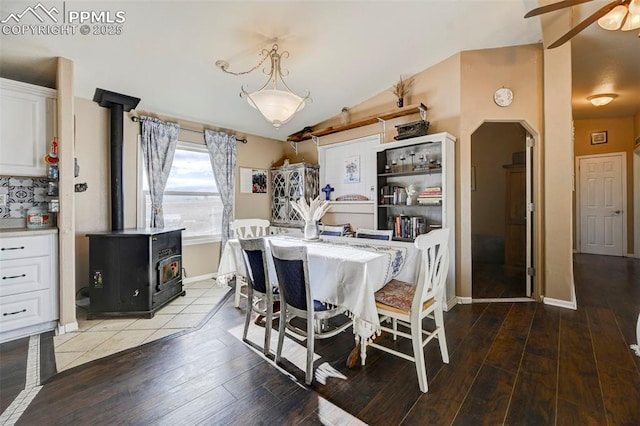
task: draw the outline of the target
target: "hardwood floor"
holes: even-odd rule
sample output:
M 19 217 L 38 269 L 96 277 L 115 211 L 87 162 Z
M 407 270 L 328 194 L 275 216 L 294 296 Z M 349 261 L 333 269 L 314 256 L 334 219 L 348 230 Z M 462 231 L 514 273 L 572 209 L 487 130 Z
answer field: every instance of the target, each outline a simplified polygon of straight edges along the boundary
M 474 262 L 472 266 L 472 296 L 474 299 L 491 298 L 509 298 L 526 297 L 526 285 L 525 268 L 523 267 L 519 270 L 513 268 L 505 267 L 506 265 Z
M 414 364 L 374 349 L 368 349 L 367 366 L 347 369 L 344 362 L 354 343 L 351 331 L 317 344 L 316 378 L 310 387 L 304 386 L 304 371 L 286 358 L 280 368 L 239 339 L 245 311 L 233 308 L 231 299 L 199 330 L 154 342 L 60 373 L 47 382 L 17 424 L 239 424 L 354 424 L 393 425 L 454 424 L 458 425 L 501 424 L 561 425 L 578 424 L 617 425 L 640 423 L 640 360 L 628 347 L 636 341 L 636 322 L 640 307 L 640 260 L 579 254 L 575 258 L 575 275 L 578 309 L 574 311 L 535 303 L 502 303 L 458 305 L 444 315 L 451 363 L 443 366 L 437 344 L 426 347 L 429 393 L 419 392 Z M 259 334 L 263 331 L 252 324 L 252 329 Z M 408 349 L 409 345 L 400 342 L 397 346 Z

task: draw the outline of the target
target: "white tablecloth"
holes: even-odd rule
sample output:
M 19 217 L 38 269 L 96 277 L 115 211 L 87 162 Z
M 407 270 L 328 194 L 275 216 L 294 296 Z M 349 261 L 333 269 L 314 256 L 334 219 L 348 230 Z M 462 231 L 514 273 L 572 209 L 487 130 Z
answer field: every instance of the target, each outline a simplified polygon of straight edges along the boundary
M 418 251 L 413 244 L 407 243 L 337 237 L 323 237 L 320 241 L 308 242 L 293 237 L 283 236 L 266 237 L 268 245 L 286 246 L 303 245 L 307 247 L 312 296 L 317 300 L 340 306 L 354 321 L 354 331 L 361 337 L 367 338 L 378 332 L 380 326 L 373 294 L 393 278 L 415 283 L 417 267 Z M 218 271 L 218 281 L 224 283 L 235 274 L 242 275 L 246 274 L 238 240 L 229 240 L 223 252 Z M 277 285 L 277 279 L 271 256 L 267 256 L 270 276 L 273 285 Z

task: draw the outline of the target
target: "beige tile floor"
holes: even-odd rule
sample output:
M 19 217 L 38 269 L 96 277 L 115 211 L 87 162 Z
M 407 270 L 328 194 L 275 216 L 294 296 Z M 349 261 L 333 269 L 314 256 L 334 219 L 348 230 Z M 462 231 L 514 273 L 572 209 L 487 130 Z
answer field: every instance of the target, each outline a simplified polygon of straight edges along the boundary
M 152 319 L 130 318 L 98 319 L 92 320 L 86 320 L 86 309 L 77 308 L 78 330 L 54 337 L 55 356 L 57 371 L 60 372 L 99 358 L 130 348 L 197 326 L 231 289 L 227 286 L 219 286 L 213 278 L 201 281 L 195 282 L 184 285 L 186 296 L 177 298 L 156 312 Z

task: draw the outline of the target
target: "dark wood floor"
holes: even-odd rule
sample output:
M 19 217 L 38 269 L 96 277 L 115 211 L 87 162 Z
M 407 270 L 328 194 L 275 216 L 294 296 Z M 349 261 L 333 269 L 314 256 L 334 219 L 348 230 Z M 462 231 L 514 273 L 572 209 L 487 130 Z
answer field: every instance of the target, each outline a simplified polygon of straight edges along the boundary
M 45 385 L 21 418 L 18 424 L 241 424 L 346 424 L 349 415 L 373 425 L 434 424 L 630 425 L 640 424 L 640 361 L 628 347 L 635 342 L 636 319 L 640 310 L 640 261 L 622 258 L 579 255 L 574 258 L 578 311 L 568 310 L 535 303 L 505 303 L 458 305 L 444 316 L 451 364 L 443 366 L 436 344 L 426 348 L 429 393 L 419 392 L 414 366 L 407 361 L 369 348 L 366 366 L 347 370 L 344 360 L 353 346 L 351 331 L 317 345 L 316 368 L 330 378 L 314 381 L 311 387 L 302 386 L 304 373 L 287 361 L 282 366 L 293 379 L 235 337 L 243 319 L 243 311 L 233 308 L 230 300 L 199 330 L 139 347 L 56 375 Z
M 518 269 L 511 268 L 504 265 L 497 264 L 473 262 L 472 271 L 472 296 L 474 299 L 489 298 L 509 298 L 526 297 L 526 292 L 525 267 Z

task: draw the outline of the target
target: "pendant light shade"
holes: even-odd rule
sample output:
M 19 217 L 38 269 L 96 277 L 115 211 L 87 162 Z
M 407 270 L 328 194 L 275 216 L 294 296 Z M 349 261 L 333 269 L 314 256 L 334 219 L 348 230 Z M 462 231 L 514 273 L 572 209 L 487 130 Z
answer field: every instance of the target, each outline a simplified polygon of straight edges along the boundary
M 604 16 L 598 20 L 598 25 L 603 28 L 609 30 L 617 30 L 621 28 L 624 19 L 628 11 L 627 7 L 623 5 L 619 5 L 614 8 L 608 13 Z
M 312 101 L 308 92 L 302 97 L 296 94 L 288 87 L 283 78 L 283 73 L 281 69 L 280 61 L 283 56 L 288 57 L 289 53 L 286 51 L 278 54 L 278 45 L 274 44 L 271 50 L 263 49 L 262 54 L 264 57 L 258 64 L 248 71 L 244 72 L 232 72 L 228 70 L 229 64 L 225 61 L 217 61 L 216 64 L 222 71 L 235 75 L 247 74 L 253 71 L 259 67 L 269 58 L 271 67 L 268 73 L 269 79 L 259 90 L 252 92 L 247 91 L 244 86 L 241 89 L 240 97 L 246 97 L 248 104 L 258 110 L 264 118 L 276 128 L 278 128 L 292 119 L 294 115 L 303 109 L 307 103 Z

